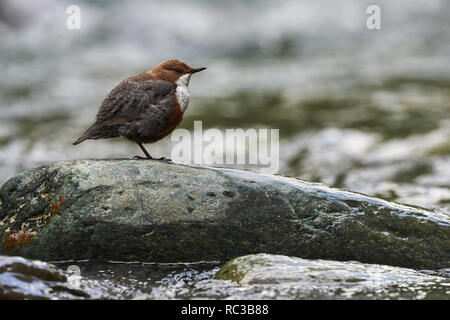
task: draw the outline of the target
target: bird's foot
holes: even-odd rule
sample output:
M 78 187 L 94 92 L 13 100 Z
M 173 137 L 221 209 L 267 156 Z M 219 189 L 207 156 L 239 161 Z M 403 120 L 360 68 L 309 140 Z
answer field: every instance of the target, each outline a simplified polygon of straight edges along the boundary
M 168 161 L 168 162 L 173 160 L 163 157 L 159 158 L 154 160 Z
M 134 156 L 133 159 L 136 160 L 152 160 L 169 161 L 173 161 L 170 159 L 168 159 L 164 157 L 158 158 L 152 158 L 154 157 L 147 158 L 149 157 Z

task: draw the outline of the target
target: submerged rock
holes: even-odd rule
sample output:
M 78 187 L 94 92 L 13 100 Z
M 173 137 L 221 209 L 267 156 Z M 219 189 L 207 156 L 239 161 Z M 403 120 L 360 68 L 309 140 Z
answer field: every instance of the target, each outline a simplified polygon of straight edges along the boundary
M 277 255 L 261 254 L 255 254 L 236 258 L 227 263 L 215 274 L 214 278 L 218 280 L 230 280 L 240 285 L 244 291 L 259 295 L 259 298 L 322 299 L 447 299 L 450 280 L 443 277 L 423 274 L 414 270 L 375 264 L 365 264 L 354 261 L 343 262 L 327 260 L 311 260 Z
M 10 257 L 0 256 L 0 299 L 40 299 L 63 298 L 88 297 L 82 291 L 70 289 L 66 284 L 67 279 L 63 272 L 52 265 L 41 261 L 32 261 L 19 257 Z
M 292 179 L 227 169 L 196 167 L 158 161 L 126 160 L 80 160 L 55 163 L 26 171 L 9 180 L 0 189 L 0 252 L 45 260 L 92 259 L 132 261 L 186 262 L 204 260 L 226 260 L 247 254 L 265 252 L 314 259 L 348 260 L 433 270 L 450 266 L 450 220 L 448 215 L 395 204 L 358 194 Z

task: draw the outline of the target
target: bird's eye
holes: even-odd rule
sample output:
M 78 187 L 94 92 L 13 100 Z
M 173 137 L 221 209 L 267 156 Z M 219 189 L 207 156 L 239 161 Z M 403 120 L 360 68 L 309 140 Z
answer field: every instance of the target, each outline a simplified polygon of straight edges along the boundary
M 177 68 L 176 71 L 180 73 L 183 71 L 181 68 Z

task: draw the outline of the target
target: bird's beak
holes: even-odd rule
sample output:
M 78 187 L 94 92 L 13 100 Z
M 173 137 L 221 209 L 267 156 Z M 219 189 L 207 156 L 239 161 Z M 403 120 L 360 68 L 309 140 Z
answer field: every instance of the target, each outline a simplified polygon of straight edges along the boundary
M 192 69 L 191 74 L 199 72 L 204 70 L 208 68 L 205 67 L 200 67 L 202 68 L 196 68 Z

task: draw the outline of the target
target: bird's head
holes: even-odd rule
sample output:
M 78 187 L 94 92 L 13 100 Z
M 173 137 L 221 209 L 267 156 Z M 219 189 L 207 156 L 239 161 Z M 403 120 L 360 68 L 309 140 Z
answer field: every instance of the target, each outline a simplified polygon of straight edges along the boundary
M 199 68 L 193 68 L 189 66 L 185 63 L 177 60 L 169 60 L 162 63 L 156 67 L 152 69 L 152 72 L 158 79 L 170 81 L 178 84 L 179 85 L 183 85 L 188 86 L 191 75 L 195 73 L 206 69 L 205 67 Z

